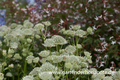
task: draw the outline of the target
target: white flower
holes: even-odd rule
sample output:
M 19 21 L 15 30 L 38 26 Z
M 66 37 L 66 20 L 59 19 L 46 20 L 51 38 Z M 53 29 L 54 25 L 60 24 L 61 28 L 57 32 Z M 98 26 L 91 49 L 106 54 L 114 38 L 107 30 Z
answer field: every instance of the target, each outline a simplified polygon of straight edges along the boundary
M 15 49 L 18 48 L 18 43 L 14 42 L 11 42 L 10 45 L 10 47 Z
M 73 67 L 71 63 L 65 63 L 65 67 L 69 69 Z
M 52 55 L 52 57 L 53 63 L 57 63 L 62 62 L 63 58 L 64 57 L 60 56 Z
M 70 27 L 74 30 L 77 30 L 81 28 L 81 26 L 79 25 L 75 25 L 73 26 Z
M 84 53 L 87 58 L 90 57 L 91 53 L 90 53 L 86 51 L 84 51 Z
M 0 36 L 3 37 L 5 33 L 5 32 L 0 31 Z
M 30 21 L 28 20 L 24 20 L 23 24 L 25 24 L 26 23 Z
M 67 42 L 63 37 L 58 35 L 54 35 L 53 37 L 52 35 L 52 38 L 55 42 L 56 45 L 62 45 L 67 44 Z
M 85 67 L 85 68 L 89 65 L 85 62 L 82 62 L 80 63 L 81 67 Z
M 38 63 L 39 59 L 39 57 L 35 57 L 33 60 L 33 63 Z
M 47 39 L 45 40 L 43 45 L 46 47 L 54 47 L 55 45 L 55 41 L 52 39 Z
M 95 74 L 97 73 L 97 69 L 95 68 L 90 68 L 89 72 L 90 70 L 90 73 Z
M 15 54 L 14 57 L 16 59 L 22 59 L 22 58 L 19 54 Z
M 63 34 L 74 37 L 75 35 L 75 31 L 69 30 L 67 30 L 63 32 Z
M 7 66 L 10 68 L 14 68 L 14 64 L 11 64 Z
M 6 50 L 1 51 L 3 52 L 3 56 L 6 56 L 7 52 L 6 54 Z
M 46 58 L 42 58 L 40 61 L 41 63 L 45 63 L 47 59 Z M 48 57 L 49 57 L 49 56 L 48 55 Z
M 7 78 L 8 77 L 12 77 L 13 76 L 11 72 L 7 72 L 9 73 L 6 73 Z
M 45 24 L 46 27 L 50 26 L 52 24 L 48 21 L 46 21 L 41 23 Z
M 81 68 L 78 64 L 74 63 L 73 65 L 72 63 L 73 69 L 80 69 Z
M 8 40 L 11 40 L 16 37 L 12 34 L 8 34 L 3 37 Z
M 77 30 L 75 33 L 76 36 L 83 37 L 86 35 L 86 32 L 82 30 Z
M 119 71 L 115 73 L 114 72 L 113 79 L 118 80 L 120 80 L 120 71 Z
M 33 42 L 32 41 L 32 39 L 28 38 L 27 41 L 29 43 Z
M 9 48 L 8 53 L 9 54 L 13 54 L 15 51 L 14 50 Z
M 36 24 L 34 28 L 42 31 L 44 30 L 44 25 L 40 23 L 39 23 L 37 24 Z
M 35 38 L 38 39 L 41 37 L 39 35 L 35 35 Z
M 31 55 L 26 58 L 28 64 L 31 64 L 33 59 L 34 59 L 34 56 Z
M 87 62 L 92 63 L 92 60 L 90 59 L 87 60 L 89 61 Z
M 33 26 L 34 25 L 30 22 L 25 22 L 23 26 L 26 28 L 32 28 Z
M 41 51 L 40 53 L 37 53 L 42 57 L 47 57 L 50 53 L 50 51 L 44 50 L 45 51 Z
M 80 48 L 81 50 L 82 46 L 81 44 L 77 44 L 76 46 L 79 50 Z
M 90 34 L 92 33 L 93 29 L 90 27 L 87 28 L 87 33 Z
M 22 78 L 24 79 L 21 80 L 34 80 L 34 77 L 29 75 L 28 75 Z
M 39 77 L 43 80 L 53 80 L 53 78 L 52 74 L 51 74 L 48 72 L 41 72 L 40 74 L 39 72 Z
M 15 30 L 22 29 L 23 25 L 17 25 L 17 28 L 16 26 Z
M 38 75 L 39 71 L 40 71 L 40 67 L 36 67 L 28 74 L 33 76 Z
M 65 28 L 64 28 L 59 31 L 63 33 L 65 32 Z
M 32 35 L 33 33 L 33 29 L 32 28 L 30 29 L 21 29 L 24 31 L 22 31 L 24 35 Z
M 50 71 L 48 72 L 52 71 L 56 71 L 57 69 L 55 66 L 48 62 L 45 63 L 44 62 L 40 68 L 40 72 L 41 72 Z
M 78 64 L 80 63 L 80 61 L 78 57 L 74 55 L 69 55 L 71 56 L 66 56 L 66 58 L 65 62 L 69 62 L 73 64 L 75 63 Z
M 112 77 L 108 76 L 107 76 L 102 79 L 104 80 L 113 80 Z
M 0 27 L 0 30 L 6 32 L 10 29 L 10 28 L 5 25 L 4 25 Z
M 17 26 L 17 24 L 16 23 L 12 23 L 10 26 L 10 28 L 16 28 Z
M 0 73 L 0 80 L 3 80 L 4 78 L 4 74 L 2 73 Z
M 65 48 L 65 50 L 68 54 L 69 53 L 73 54 L 76 50 L 75 46 L 69 45 Z
M 92 77 L 92 79 L 100 79 L 100 80 L 104 78 L 106 76 L 104 74 L 96 73 L 98 74 L 93 74 Z

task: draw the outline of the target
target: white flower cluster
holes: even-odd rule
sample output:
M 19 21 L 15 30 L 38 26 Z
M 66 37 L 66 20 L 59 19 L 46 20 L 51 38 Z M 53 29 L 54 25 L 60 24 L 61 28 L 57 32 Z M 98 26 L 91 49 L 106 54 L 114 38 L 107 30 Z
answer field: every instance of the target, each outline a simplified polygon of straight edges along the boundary
M 110 71 L 112 70 L 105 68 L 107 69 L 102 70 L 98 73 L 93 73 L 92 77 L 91 78 L 95 80 L 120 80 L 120 69 L 118 72 Z M 96 71 L 97 71 L 97 70 L 96 69 Z
M 43 45 L 46 47 L 53 47 L 57 45 L 62 45 L 67 44 L 67 42 L 62 36 L 58 35 L 55 35 L 50 38 L 45 40 Z
M 52 80 L 53 79 L 53 75 L 49 73 L 51 72 L 49 71 L 56 71 L 59 69 L 50 63 L 48 62 L 47 62 L 43 64 L 42 65 L 41 67 L 37 67 L 32 70 L 29 74 L 30 75 L 28 75 L 22 78 L 24 79 L 22 80 L 39 80 L 39 78 L 43 80 Z M 33 77 L 33 76 L 37 76 L 38 77 Z M 38 79 L 36 79 L 36 78 L 37 78 Z
M 113 79 L 118 80 L 120 80 L 120 70 L 113 75 Z
M 35 57 L 31 55 L 26 58 L 28 64 L 34 63 L 38 63 L 39 59 L 39 57 Z
M 43 39 L 42 36 L 44 37 L 45 36 L 44 33 L 46 31 L 42 31 L 47 27 L 51 25 L 52 24 L 48 21 L 42 22 L 44 23 L 39 23 L 35 25 L 28 20 L 25 20 L 23 23 L 23 25 L 14 23 L 12 23 L 9 27 L 4 25 L 0 27 L 0 52 L 2 53 L 0 61 L 0 72 L 6 72 L 5 73 L 5 78 L 8 77 L 14 77 L 14 76 L 11 72 L 7 72 L 7 70 L 9 71 L 13 71 L 9 69 L 15 68 L 15 70 L 20 68 L 22 68 L 20 67 L 25 65 L 22 65 L 27 62 L 28 64 L 33 66 L 34 68 L 39 61 L 41 59 L 34 54 L 37 52 L 38 52 L 39 48 L 36 47 L 40 44 L 35 44 L 40 40 L 38 39 Z M 22 79 L 24 80 L 33 80 L 33 76 L 27 76 Z M 44 57 L 44 55 L 45 51 L 41 51 L 40 56 L 43 57 Z M 2 73 L 1 73 L 0 80 L 3 80 L 4 77 Z M 45 44 L 48 44 L 46 40 Z M 51 46 L 50 44 L 49 46 Z M 22 74 L 21 76 L 23 76 Z M 25 61 L 26 59 L 26 62 Z
M 90 53 L 86 51 L 84 51 L 85 56 L 90 64 L 91 63 L 92 63 L 91 57 L 92 59 L 91 53 Z
M 90 27 L 87 28 L 87 31 L 83 31 L 81 28 L 80 30 L 81 26 L 79 25 L 72 25 L 71 28 L 73 30 L 65 30 L 64 28 L 60 31 L 65 35 L 67 35 L 72 37 L 76 36 L 81 37 L 86 37 L 87 35 L 92 33 L 93 31 L 94 30 Z

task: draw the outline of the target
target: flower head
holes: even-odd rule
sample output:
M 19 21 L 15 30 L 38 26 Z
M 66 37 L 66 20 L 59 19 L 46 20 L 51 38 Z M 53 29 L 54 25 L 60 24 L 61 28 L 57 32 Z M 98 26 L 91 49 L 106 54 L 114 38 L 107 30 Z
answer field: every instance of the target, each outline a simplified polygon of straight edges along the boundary
M 41 23 L 45 24 L 46 27 L 50 26 L 52 24 L 48 21 L 46 21 Z
M 2 73 L 0 73 L 0 80 L 3 80 L 4 78 L 4 74 Z
M 63 32 L 63 34 L 74 37 L 75 35 L 75 31 L 69 30 L 67 30 Z
M 24 79 L 21 80 L 34 80 L 34 77 L 29 75 L 28 75 L 22 78 Z
M 52 74 L 51 74 L 48 72 L 41 72 L 43 73 L 39 73 L 39 77 L 43 80 L 52 80 L 53 78 Z
M 66 52 L 69 53 L 73 54 L 76 50 L 76 47 L 71 45 L 68 45 L 65 49 Z
M 40 68 L 40 72 L 51 71 L 56 71 L 57 69 L 55 66 L 48 62 L 45 63 L 44 62 Z
M 16 42 L 11 42 L 10 45 L 11 48 L 17 49 L 18 47 L 18 43 Z
M 87 28 L 87 33 L 90 34 L 92 33 L 93 29 L 90 27 Z
M 86 32 L 82 30 L 77 30 L 75 33 L 76 36 L 83 37 L 86 35 Z
M 23 26 L 26 28 L 32 28 L 33 27 L 33 23 L 29 22 L 25 22 Z
M 53 37 L 52 35 L 52 38 L 55 42 L 56 45 L 62 45 L 67 44 L 67 42 L 63 37 L 58 35 L 54 35 Z
M 79 25 L 75 25 L 73 26 L 70 27 L 74 30 L 77 30 L 81 28 L 81 26 Z
M 16 23 L 12 23 L 10 26 L 12 29 L 17 27 L 17 24 Z
M 114 72 L 113 79 L 118 80 L 120 80 L 120 71 L 119 71 L 115 73 Z
M 44 50 L 45 51 L 41 51 L 40 53 L 37 53 L 42 57 L 47 57 L 50 53 L 50 51 Z
M 39 24 L 36 24 L 34 28 L 42 31 L 44 30 L 44 25 L 41 23 L 37 23 Z
M 70 63 L 65 63 L 65 67 L 69 69 L 72 68 L 72 64 Z
M 46 47 L 54 47 L 55 45 L 55 41 L 52 39 L 47 39 L 45 40 L 43 45 Z

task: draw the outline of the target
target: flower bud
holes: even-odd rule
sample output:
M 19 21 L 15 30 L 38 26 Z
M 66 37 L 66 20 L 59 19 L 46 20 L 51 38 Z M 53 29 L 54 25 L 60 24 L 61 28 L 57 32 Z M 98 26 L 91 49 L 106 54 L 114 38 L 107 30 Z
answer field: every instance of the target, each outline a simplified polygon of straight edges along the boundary
M 14 64 L 11 64 L 7 67 L 11 68 L 14 68 Z
M 39 57 L 37 57 L 33 59 L 33 63 L 38 63 L 39 59 Z
M 87 28 L 87 33 L 90 34 L 92 33 L 93 29 L 90 27 Z
M 41 23 L 45 24 L 46 27 L 50 26 L 52 24 L 48 21 L 46 21 Z
M 27 42 L 30 43 L 33 41 L 31 39 L 27 39 Z
M 65 63 L 65 67 L 69 69 L 72 68 L 72 64 L 70 63 Z
M 8 77 L 12 77 L 13 76 L 12 73 L 8 72 L 9 73 L 6 73 L 7 78 Z
M 6 54 L 6 50 L 3 50 L 3 56 L 6 56 L 7 52 Z
M 41 37 L 39 35 L 35 35 L 35 38 L 38 39 Z

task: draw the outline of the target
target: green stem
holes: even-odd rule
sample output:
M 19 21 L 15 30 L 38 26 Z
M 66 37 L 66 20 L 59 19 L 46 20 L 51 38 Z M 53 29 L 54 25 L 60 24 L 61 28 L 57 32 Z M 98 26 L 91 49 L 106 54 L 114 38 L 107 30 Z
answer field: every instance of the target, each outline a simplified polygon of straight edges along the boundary
M 81 75 L 79 73 L 79 78 L 77 79 L 81 80 Z
M 14 80 L 14 76 L 12 76 L 12 80 Z
M 18 80 L 20 80 L 19 75 L 19 68 L 18 71 Z
M 76 76 L 77 76 L 75 72 L 75 79 L 73 80 L 76 80 Z
M 27 69 L 26 71 L 27 65 L 27 63 L 25 59 L 24 68 L 24 76 L 26 75 Z
M 73 38 L 73 45 L 75 45 L 74 36 Z
M 42 36 L 42 38 L 45 42 L 45 39 L 41 30 L 40 32 Z
M 77 35 L 76 38 L 76 47 L 79 41 Z M 77 57 L 79 55 L 78 52 L 78 47 L 77 50 Z

